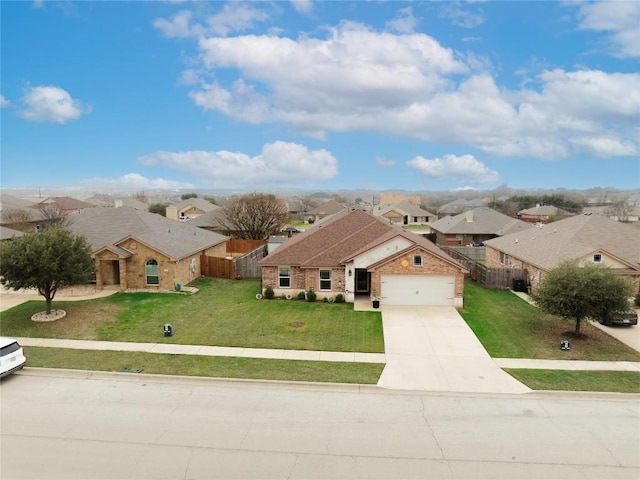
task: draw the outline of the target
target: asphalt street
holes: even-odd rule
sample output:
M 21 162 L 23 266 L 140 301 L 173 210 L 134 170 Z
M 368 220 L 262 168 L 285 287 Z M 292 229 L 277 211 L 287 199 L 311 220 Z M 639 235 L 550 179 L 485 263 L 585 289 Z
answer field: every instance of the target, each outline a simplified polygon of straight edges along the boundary
M 611 479 L 640 478 L 640 419 L 637 395 L 554 393 L 535 392 L 510 395 L 394 392 L 376 387 L 235 381 L 142 375 L 38 370 L 23 371 L 2 381 L 0 390 L 1 410 L 1 479 L 245 479 L 250 478 L 377 479 Z

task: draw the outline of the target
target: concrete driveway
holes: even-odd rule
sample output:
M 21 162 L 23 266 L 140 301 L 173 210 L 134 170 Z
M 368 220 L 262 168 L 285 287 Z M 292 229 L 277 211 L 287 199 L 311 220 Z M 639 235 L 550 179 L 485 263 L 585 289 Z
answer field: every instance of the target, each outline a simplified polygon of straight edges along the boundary
M 489 355 L 454 307 L 409 307 L 383 306 L 381 310 L 383 322 L 385 347 L 387 363 L 377 385 L 390 389 L 432 391 L 494 393 L 504 393 L 509 394 L 530 392 L 529 388 L 516 380 L 501 369 Z

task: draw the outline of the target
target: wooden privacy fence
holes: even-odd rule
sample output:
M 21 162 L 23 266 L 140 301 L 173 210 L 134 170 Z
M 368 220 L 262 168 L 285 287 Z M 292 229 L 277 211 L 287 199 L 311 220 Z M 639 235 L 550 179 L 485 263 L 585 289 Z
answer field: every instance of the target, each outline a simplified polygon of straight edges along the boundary
M 232 238 L 226 241 L 226 252 L 230 254 L 235 253 L 245 253 L 250 252 L 267 243 L 263 240 L 252 240 Z
M 212 257 L 201 255 L 201 274 L 205 276 L 211 277 L 232 279 L 237 278 L 261 278 L 261 269 L 257 263 L 267 255 L 267 247 L 264 242 L 260 242 L 259 246 L 251 251 L 240 257 L 233 259 L 228 258 Z
M 231 279 L 235 278 L 235 261 L 231 259 L 201 255 L 200 262 L 201 260 L 201 274 L 208 277 L 225 278 Z
M 499 289 L 514 288 L 517 282 L 518 287 L 523 288 L 527 283 L 527 273 L 525 269 L 511 268 L 500 268 L 488 267 L 478 262 L 478 260 L 484 260 L 484 255 L 479 259 L 480 248 L 484 254 L 484 247 L 461 247 L 461 248 L 441 246 L 443 250 L 469 270 L 469 277 L 480 284 L 487 288 L 494 289 Z M 477 258 L 472 258 L 464 254 L 470 252 L 462 249 L 474 249 L 470 251 L 475 254 Z

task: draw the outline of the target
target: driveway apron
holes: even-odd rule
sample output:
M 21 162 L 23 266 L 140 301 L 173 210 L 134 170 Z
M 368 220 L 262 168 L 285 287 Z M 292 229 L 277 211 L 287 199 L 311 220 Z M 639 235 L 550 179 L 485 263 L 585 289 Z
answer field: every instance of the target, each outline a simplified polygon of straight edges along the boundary
M 516 380 L 500 368 L 489 355 L 454 307 L 417 307 L 383 306 L 382 313 L 386 357 L 387 363 L 377 385 L 390 389 L 457 392 L 502 393 L 509 394 L 530 392 L 529 388 Z

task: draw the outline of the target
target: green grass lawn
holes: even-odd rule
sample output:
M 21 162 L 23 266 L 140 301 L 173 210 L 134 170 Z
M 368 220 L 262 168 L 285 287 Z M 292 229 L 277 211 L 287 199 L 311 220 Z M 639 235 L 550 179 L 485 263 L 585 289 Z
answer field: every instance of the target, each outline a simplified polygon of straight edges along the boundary
M 24 347 L 28 367 L 40 367 L 122 372 L 194 376 L 208 377 L 274 380 L 343 383 L 376 384 L 384 366 L 383 364 L 307 361 L 226 357 L 212 357 L 192 355 L 171 355 L 134 352 L 97 351 L 42 347 Z
M 277 299 L 271 300 L 256 300 L 255 296 L 260 290 L 260 280 L 231 280 L 203 278 L 191 284 L 200 290 L 195 294 L 161 293 L 119 293 L 105 298 L 83 301 L 53 301 L 53 308 L 66 310 L 67 316 L 63 319 L 49 323 L 38 323 L 31 321 L 31 315 L 44 309 L 44 301 L 31 301 L 3 312 L 0 321 L 0 329 L 5 336 L 79 339 L 152 343 L 166 343 L 303 350 L 346 351 L 384 353 L 381 313 L 377 312 L 354 312 L 352 304 Z M 170 322 L 174 331 L 174 337 L 163 337 L 163 326 Z
M 492 357 L 501 358 L 559 359 L 574 360 L 640 361 L 640 353 L 617 340 L 588 322 L 583 322 L 581 332 L 585 334 L 585 338 L 569 338 L 567 332 L 574 332 L 575 322 L 544 314 L 508 290 L 492 290 L 486 289 L 471 281 L 466 281 L 465 286 L 464 308 L 460 313 Z M 559 350 L 560 342 L 563 338 L 569 340 L 572 348 L 568 351 Z
M 605 392 L 634 393 L 640 393 L 640 374 L 636 372 L 598 371 L 576 371 L 533 369 L 504 369 L 510 374 L 533 390 L 559 390 Z

